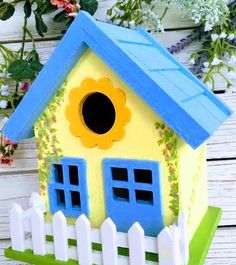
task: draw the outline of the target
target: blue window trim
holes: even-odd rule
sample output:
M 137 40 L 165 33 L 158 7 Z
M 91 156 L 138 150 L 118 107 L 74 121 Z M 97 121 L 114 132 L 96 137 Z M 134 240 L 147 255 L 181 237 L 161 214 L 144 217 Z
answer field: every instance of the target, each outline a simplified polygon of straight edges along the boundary
M 107 158 L 103 160 L 103 171 L 105 178 L 104 180 L 105 184 L 105 189 L 106 197 L 109 196 L 109 198 L 105 198 L 108 200 L 110 199 L 109 193 L 111 193 L 113 188 L 124 188 L 128 189 L 130 194 L 129 203 L 137 203 L 135 196 L 135 190 L 142 190 L 149 191 L 153 192 L 153 201 L 160 199 L 155 197 L 156 191 L 153 183 L 158 182 L 158 186 L 160 186 L 160 178 L 159 174 L 160 170 L 160 163 L 156 161 L 147 160 L 125 159 L 111 159 Z M 145 183 L 135 182 L 134 169 L 151 170 L 153 179 L 152 183 Z M 122 168 L 126 168 L 128 172 L 128 181 L 113 180 L 112 177 L 111 167 Z M 156 178 L 154 181 L 154 177 Z
M 116 224 L 118 231 L 127 232 L 128 230 L 134 222 L 138 221 L 144 229 L 146 235 L 155 236 L 159 233 L 164 226 L 163 203 L 162 189 L 160 173 L 160 164 L 158 161 L 146 160 L 104 158 L 103 163 L 104 184 L 105 192 L 106 216 L 111 218 Z M 135 179 L 134 169 L 149 170 L 152 172 L 152 182 L 148 183 L 136 182 Z M 114 168 L 126 168 L 128 173 L 128 181 L 124 180 L 114 180 L 112 170 Z M 127 197 L 127 192 L 123 191 L 117 191 L 118 197 L 115 196 L 113 188 L 127 188 L 129 193 Z M 146 197 L 142 191 L 149 191 L 153 194 Z M 137 190 L 141 190 L 141 197 L 137 197 L 135 194 Z
M 84 215 L 89 216 L 88 201 L 87 181 L 86 166 L 86 160 L 78 158 L 73 158 L 65 157 L 58 162 L 52 164 L 52 167 L 50 179 L 48 186 L 49 196 L 50 208 L 52 215 L 59 210 L 63 212 L 65 216 L 70 217 L 77 217 L 81 214 L 86 214 Z M 79 185 L 70 184 L 69 166 L 77 166 L 78 170 Z M 79 192 L 80 194 L 80 201 L 81 207 L 72 207 L 72 203 L 71 194 L 72 191 Z M 56 177 L 56 173 L 54 165 L 61 165 L 63 174 L 63 183 L 57 182 Z M 56 190 L 63 190 L 65 195 L 65 205 L 59 205 L 56 196 Z

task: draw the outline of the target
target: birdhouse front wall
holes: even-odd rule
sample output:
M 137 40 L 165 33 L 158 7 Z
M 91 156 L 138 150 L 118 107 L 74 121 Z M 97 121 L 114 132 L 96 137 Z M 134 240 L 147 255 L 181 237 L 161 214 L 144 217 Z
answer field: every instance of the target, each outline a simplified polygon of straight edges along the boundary
M 99 227 L 106 217 L 110 216 L 117 225 L 118 230 L 125 231 L 134 221 L 138 220 L 151 236 L 160 231 L 163 226 L 171 224 L 176 218 L 179 209 L 178 182 L 178 148 L 174 148 L 174 162 L 173 166 L 175 178 L 173 182 L 170 177 L 170 169 L 167 159 L 168 155 L 165 151 L 166 146 L 160 130 L 167 127 L 142 99 L 109 68 L 95 53 L 88 49 L 75 66 L 59 91 L 35 125 L 35 131 L 38 153 L 41 192 L 45 199 L 48 210 L 48 219 L 56 210 L 62 210 L 69 220 L 73 222 L 74 218 L 83 212 L 89 217 L 94 227 Z M 170 138 L 178 138 L 174 132 L 169 130 Z M 154 227 L 150 231 L 149 227 Z

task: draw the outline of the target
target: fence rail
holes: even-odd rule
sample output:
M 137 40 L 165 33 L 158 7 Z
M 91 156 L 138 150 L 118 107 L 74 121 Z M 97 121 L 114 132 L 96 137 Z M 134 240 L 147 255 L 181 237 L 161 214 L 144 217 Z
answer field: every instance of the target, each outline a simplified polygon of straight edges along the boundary
M 148 237 L 144 235 L 144 231 L 138 222 L 134 223 L 127 233 L 117 232 L 116 226 L 109 217 L 105 220 L 99 229 L 91 228 L 90 222 L 86 216 L 82 215 L 76 220 L 74 225 L 68 225 L 66 218 L 63 213 L 59 211 L 53 215 L 52 222 L 45 222 L 44 217 L 45 207 L 38 194 L 33 192 L 30 199 L 30 209 L 24 211 L 19 204 L 13 204 L 10 210 L 10 225 L 12 249 L 23 252 L 27 249 L 31 249 L 35 255 L 55 254 L 56 260 L 65 261 L 72 259 L 78 261 L 78 264 L 83 265 L 99 264 L 108 265 L 143 265 L 147 264 L 172 265 L 187 265 L 189 257 L 189 246 L 188 241 L 186 216 L 184 213 L 180 213 L 177 223 L 163 229 L 157 237 Z M 159 260 L 153 261 L 146 260 L 145 252 L 157 254 Z M 129 250 L 129 257 L 118 252 L 118 247 L 124 248 Z M 92 243 L 101 244 L 101 251 L 95 250 Z M 53 236 L 53 242 L 46 241 L 46 236 Z M 68 239 L 73 240 L 75 244 L 68 243 Z

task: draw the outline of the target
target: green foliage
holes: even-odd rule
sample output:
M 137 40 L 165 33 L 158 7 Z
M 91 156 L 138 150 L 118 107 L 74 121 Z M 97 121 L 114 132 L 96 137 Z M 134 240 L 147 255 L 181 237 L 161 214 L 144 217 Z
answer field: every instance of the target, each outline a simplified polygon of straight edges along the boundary
M 80 0 L 81 9 L 88 12 L 92 15 L 94 15 L 98 7 L 98 3 L 97 0 Z
M 43 65 L 40 63 L 38 54 L 35 50 L 31 50 L 33 51 L 29 52 L 25 59 L 21 59 L 15 60 L 9 65 L 7 70 L 11 77 L 13 79 L 17 81 L 28 79 L 31 80 L 35 78 L 35 77 L 42 68 Z
M 14 12 L 15 12 L 15 8 L 14 5 L 10 4 L 12 3 L 4 2 L 0 2 L 0 19 L 4 21 L 8 19 L 13 16 Z
M 47 108 L 41 116 L 38 121 L 35 125 L 35 129 L 37 130 L 36 140 L 37 146 L 38 158 L 40 165 L 39 171 L 40 181 L 42 192 L 45 188 L 45 183 L 49 177 L 51 168 L 51 164 L 59 161 L 63 157 L 63 153 L 60 147 L 60 144 L 57 138 L 56 133 L 57 131 L 55 127 L 54 128 L 56 122 L 56 118 L 55 114 L 63 101 L 64 97 L 66 81 L 58 91 L 53 99 Z
M 29 0 L 27 0 L 25 3 L 24 8 L 24 12 L 27 18 L 29 18 L 31 16 L 32 10 L 31 4 Z
M 179 186 L 178 165 L 178 154 L 177 143 L 178 137 L 173 130 L 168 127 L 164 122 L 155 122 L 155 127 L 158 131 L 160 139 L 157 142 L 159 146 L 162 146 L 162 154 L 164 157 L 167 166 L 169 171 L 168 180 L 170 184 L 170 191 L 169 195 L 171 199 L 169 203 L 169 207 L 172 212 L 175 216 L 178 216 L 179 210 Z
M 40 14 L 36 12 L 34 12 L 35 16 L 36 29 L 38 33 L 41 37 L 44 37 L 44 33 L 48 32 L 47 31 L 47 26 L 44 22 L 41 14 Z
M 62 11 L 55 15 L 56 16 L 52 19 L 56 22 L 63 22 L 69 19 L 66 17 L 66 12 L 67 11 L 63 10 Z
M 34 71 L 31 67 L 29 63 L 25 60 L 17 60 L 15 61 L 9 65 L 8 70 L 8 71 L 13 79 L 17 80 L 26 79 L 32 79 L 34 76 Z

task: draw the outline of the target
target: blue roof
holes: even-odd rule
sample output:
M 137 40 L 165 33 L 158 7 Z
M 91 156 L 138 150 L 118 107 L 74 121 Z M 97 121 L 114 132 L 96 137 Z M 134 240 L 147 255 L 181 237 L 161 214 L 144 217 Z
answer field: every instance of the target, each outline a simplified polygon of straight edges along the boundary
M 68 75 L 73 67 L 86 50 L 90 48 L 111 68 L 116 72 L 118 76 L 130 86 L 134 91 L 138 95 L 182 138 L 190 145 L 195 148 L 202 144 L 231 114 L 231 110 L 202 84 L 195 76 L 180 63 L 164 48 L 159 44 L 145 31 L 141 28 L 132 30 L 97 21 L 87 13 L 81 11 L 70 27 L 65 35 L 21 102 L 4 129 L 3 133 L 15 142 L 33 136 L 33 128 L 34 124 L 49 103 Z

